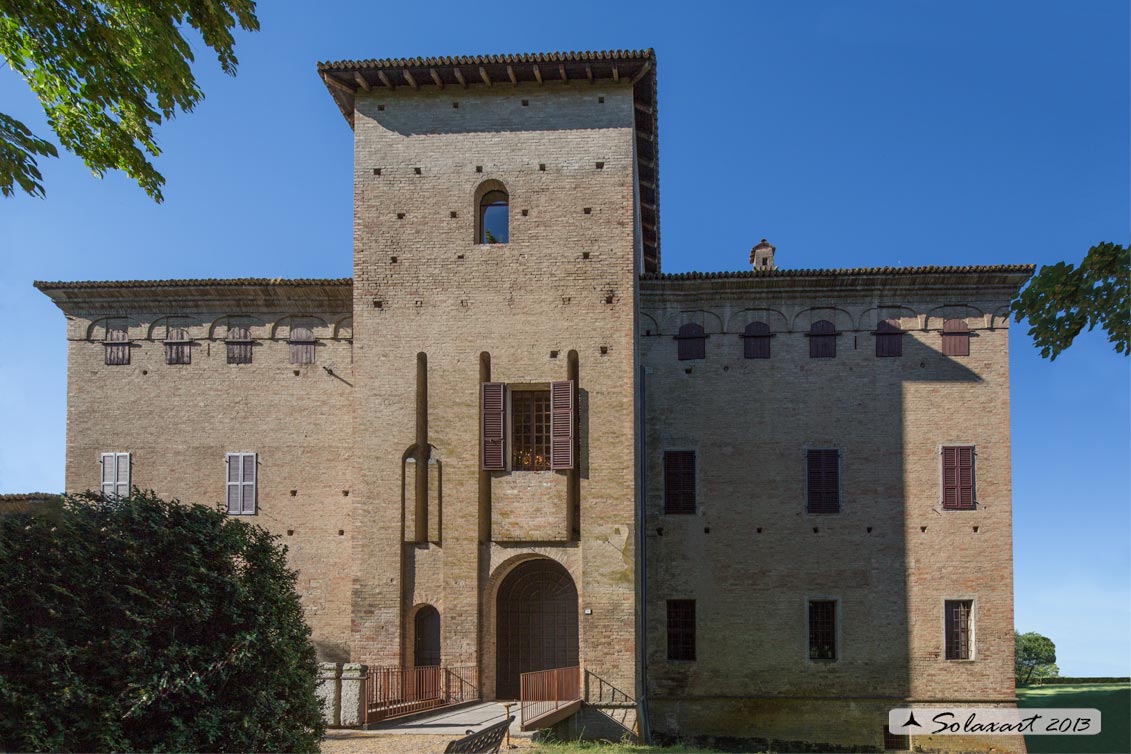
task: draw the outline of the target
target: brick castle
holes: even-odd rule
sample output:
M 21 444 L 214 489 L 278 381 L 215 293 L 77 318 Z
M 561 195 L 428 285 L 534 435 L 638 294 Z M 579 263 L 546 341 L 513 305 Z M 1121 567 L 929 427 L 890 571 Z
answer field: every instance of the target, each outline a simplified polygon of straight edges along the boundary
M 1023 750 L 1021 739 L 885 736 L 888 708 L 918 704 L 1014 705 L 1008 304 L 1032 268 L 1018 265 L 818 270 L 778 269 L 774 246 L 760 242 L 741 272 L 664 274 L 660 265 L 656 68 L 652 51 L 336 62 L 318 65 L 319 75 L 354 133 L 354 276 L 329 280 L 236 279 L 36 283 L 66 314 L 69 355 L 66 488 L 119 494 L 133 485 L 192 502 L 213 503 L 281 535 L 299 575 L 303 602 L 321 658 L 386 666 L 470 667 L 483 698 L 516 698 L 521 672 L 576 664 L 583 676 L 582 727 L 605 736 L 646 727 L 654 736 L 760 739 L 782 748 Z

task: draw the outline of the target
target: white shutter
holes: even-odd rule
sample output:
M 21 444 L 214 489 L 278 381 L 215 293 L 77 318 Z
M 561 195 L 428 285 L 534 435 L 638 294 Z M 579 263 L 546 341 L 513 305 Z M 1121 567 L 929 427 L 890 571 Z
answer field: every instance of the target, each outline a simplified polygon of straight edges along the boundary
M 240 454 L 236 453 L 228 453 L 226 457 L 227 463 L 227 480 L 226 489 L 227 511 L 230 514 L 236 514 L 240 513 Z
M 130 475 L 131 469 L 131 454 L 127 452 L 116 454 L 116 486 L 115 493 L 117 497 L 122 498 L 128 497 L 130 493 L 131 479 Z
M 105 497 L 112 497 L 114 493 L 116 474 L 115 453 L 101 453 L 101 470 L 100 493 Z
M 256 475 L 257 457 L 255 453 L 243 453 L 242 457 L 241 484 L 241 512 L 245 514 L 254 514 L 256 510 Z

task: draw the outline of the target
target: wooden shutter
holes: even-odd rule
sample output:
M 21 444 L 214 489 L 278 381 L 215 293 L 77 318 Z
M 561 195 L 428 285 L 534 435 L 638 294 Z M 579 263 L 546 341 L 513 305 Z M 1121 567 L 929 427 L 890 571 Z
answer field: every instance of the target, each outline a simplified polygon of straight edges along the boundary
M 126 452 L 118 453 L 101 453 L 101 473 L 100 492 L 105 498 L 114 499 L 128 497 L 130 490 L 130 453 Z
M 705 343 L 706 337 L 703 327 L 694 323 L 682 325 L 676 337 L 677 343 L 677 354 L 678 360 L 700 360 L 705 359 Z
M 943 354 L 949 356 L 970 356 L 970 331 L 964 320 L 958 319 L 947 319 L 944 323 L 942 338 L 943 342 Z
M 241 511 L 240 498 L 241 487 L 240 489 L 240 454 L 236 453 L 229 453 L 225 456 L 227 461 L 226 490 L 227 512 L 230 514 L 239 514 Z
M 112 497 L 114 493 L 116 474 L 115 453 L 101 453 L 101 473 L 100 492 L 105 497 Z
M 836 358 L 836 341 L 837 335 L 835 327 L 832 323 L 826 320 L 818 320 L 811 325 L 809 334 L 810 358 Z
M 902 350 L 903 334 L 901 329 L 898 325 L 898 320 L 886 320 L 880 322 L 875 333 L 876 357 L 902 357 Z
M 744 358 L 749 359 L 769 359 L 771 355 L 770 345 L 772 336 L 768 324 L 756 322 L 747 325 L 744 331 Z
M 807 480 L 808 492 L 807 509 L 809 513 L 839 513 L 839 451 L 835 449 L 809 449 L 807 453 Z
M 696 510 L 696 455 L 694 451 L 665 451 L 664 456 L 664 514 L 693 515 Z
M 486 382 L 481 384 L 481 469 L 486 470 L 505 470 L 505 384 L 500 382 Z
M 974 452 L 973 446 L 959 446 L 957 447 L 943 447 L 942 452 L 942 501 L 944 509 L 971 509 L 975 507 Z
M 551 384 L 550 400 L 551 404 L 551 469 L 574 469 L 575 405 L 575 382 L 571 381 L 556 381 Z

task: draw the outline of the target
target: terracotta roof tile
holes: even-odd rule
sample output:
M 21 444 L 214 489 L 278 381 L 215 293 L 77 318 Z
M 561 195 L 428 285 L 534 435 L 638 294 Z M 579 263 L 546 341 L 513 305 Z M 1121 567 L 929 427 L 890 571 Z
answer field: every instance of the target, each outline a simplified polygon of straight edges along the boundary
M 233 279 L 178 279 L 144 280 L 90 281 L 34 281 L 33 286 L 42 291 L 60 289 L 123 288 L 169 288 L 192 287 L 285 286 L 295 287 L 318 286 L 351 286 L 353 278 L 316 279 L 258 278 L 237 278 Z
M 363 69 L 399 69 L 415 67 L 429 67 L 461 65 L 509 64 L 583 62 L 652 59 L 655 53 L 652 49 L 642 50 L 577 51 L 569 51 L 463 56 L 451 56 L 331 61 L 318 63 L 318 71 L 335 71 Z
M 710 280 L 768 278 L 800 278 L 854 276 L 892 276 L 938 274 L 1014 273 L 1031 275 L 1035 269 L 1035 265 L 1023 264 L 1005 265 L 937 266 L 851 268 L 829 269 L 788 269 L 669 273 L 646 273 L 641 275 L 641 280 L 656 281 Z

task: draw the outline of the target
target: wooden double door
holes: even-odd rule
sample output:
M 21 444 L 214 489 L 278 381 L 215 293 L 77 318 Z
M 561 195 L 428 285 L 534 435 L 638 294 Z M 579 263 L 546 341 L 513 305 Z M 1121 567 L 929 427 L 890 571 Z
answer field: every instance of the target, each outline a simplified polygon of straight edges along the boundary
M 564 567 L 552 560 L 536 559 L 519 564 L 505 577 L 497 595 L 496 694 L 497 699 L 518 699 L 520 695 L 520 675 L 527 672 L 579 665 L 578 596 L 573 580 Z

